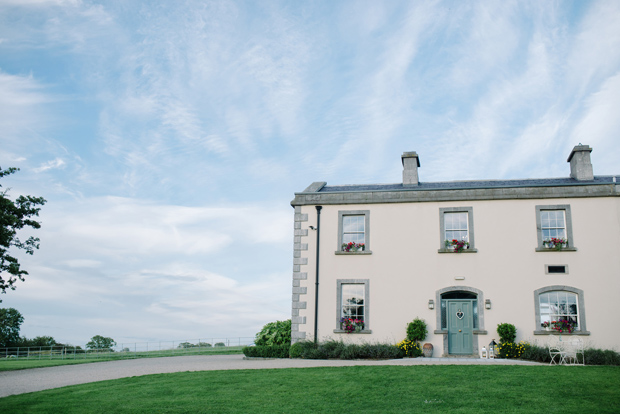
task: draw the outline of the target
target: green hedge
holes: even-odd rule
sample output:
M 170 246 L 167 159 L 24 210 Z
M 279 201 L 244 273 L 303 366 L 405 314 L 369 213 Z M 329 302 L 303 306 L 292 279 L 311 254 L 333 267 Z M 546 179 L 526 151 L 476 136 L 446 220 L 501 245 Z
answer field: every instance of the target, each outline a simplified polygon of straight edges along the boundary
M 243 354 L 247 357 L 277 358 L 289 358 L 290 345 L 275 345 L 271 346 L 249 346 L 242 349 Z
M 291 320 L 289 319 L 284 321 L 276 321 L 264 325 L 260 332 L 256 334 L 254 342 L 256 346 L 291 345 Z
M 604 350 L 593 348 L 588 348 L 584 350 L 585 362 L 586 365 L 601 365 L 620 366 L 620 353 L 612 350 Z M 545 363 L 549 363 L 551 360 L 549 353 L 548 348 L 526 343 L 523 347 L 524 348 L 520 358 L 526 360 L 530 360 Z
M 400 349 L 394 345 L 388 344 L 346 344 L 341 341 L 331 340 L 317 345 L 310 341 L 297 342 L 291 346 L 290 353 L 291 358 L 314 359 L 342 359 L 346 360 L 357 359 L 392 359 L 403 358 L 405 353 Z

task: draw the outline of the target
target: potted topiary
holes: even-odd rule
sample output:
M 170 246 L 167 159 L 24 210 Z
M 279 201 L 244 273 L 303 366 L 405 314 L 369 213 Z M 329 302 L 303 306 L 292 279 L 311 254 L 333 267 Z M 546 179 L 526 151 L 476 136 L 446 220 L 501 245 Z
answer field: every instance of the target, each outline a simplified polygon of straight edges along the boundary
M 416 317 L 413 321 L 408 324 L 407 329 L 407 339 L 414 342 L 418 344 L 426 338 L 428 332 L 427 330 L 427 326 L 424 320 Z M 426 357 L 432 356 L 433 348 L 432 344 L 428 343 L 425 343 L 422 348 L 423 355 Z

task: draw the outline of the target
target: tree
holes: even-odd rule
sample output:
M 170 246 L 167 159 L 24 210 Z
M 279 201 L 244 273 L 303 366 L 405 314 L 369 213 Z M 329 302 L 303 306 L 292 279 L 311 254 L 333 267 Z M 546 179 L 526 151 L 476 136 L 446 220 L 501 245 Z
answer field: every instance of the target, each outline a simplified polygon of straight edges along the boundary
M 15 282 L 18 280 L 24 281 L 24 277 L 28 272 L 20 268 L 20 264 L 16 258 L 8 253 L 11 247 L 25 250 L 26 253 L 32 255 L 35 249 L 39 248 L 39 239 L 31 236 L 25 241 L 21 241 L 17 236 L 17 232 L 27 226 L 37 229 L 40 229 L 40 223 L 31 218 L 39 215 L 40 207 L 47 202 L 43 197 L 23 196 L 21 195 L 14 201 L 7 196 L 8 190 L 0 192 L 0 287 L 1 293 L 6 293 L 6 289 L 16 290 Z M 17 168 L 9 168 L 3 171 L 0 167 L 0 178 L 14 173 L 20 170 Z
M 58 345 L 62 345 L 57 342 L 53 337 L 49 336 L 38 336 L 31 339 L 24 337 L 20 338 L 19 343 L 18 341 L 18 346 L 23 347 L 48 347 Z
M 24 319 L 20 312 L 13 308 L 2 308 L 0 311 L 0 347 L 9 347 L 16 343 L 20 340 L 19 333 L 21 324 L 23 323 Z
M 86 345 L 86 349 L 97 350 L 109 350 L 113 347 L 117 345 L 113 338 L 108 337 L 104 337 L 100 335 L 95 335 L 97 336 L 92 337 L 90 341 Z

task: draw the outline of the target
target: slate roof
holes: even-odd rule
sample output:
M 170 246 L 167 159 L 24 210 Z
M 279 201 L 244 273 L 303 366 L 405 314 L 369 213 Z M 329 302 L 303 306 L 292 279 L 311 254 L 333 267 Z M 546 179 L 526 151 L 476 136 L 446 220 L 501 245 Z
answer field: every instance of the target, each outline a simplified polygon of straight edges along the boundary
M 580 181 L 570 178 L 530 179 L 506 180 L 485 180 L 463 181 L 433 182 L 420 182 L 418 186 L 405 186 L 401 183 L 397 184 L 343 185 L 323 186 L 318 192 L 323 193 L 350 192 L 379 191 L 413 191 L 436 190 L 467 189 L 515 188 L 518 187 L 548 187 L 586 185 L 607 185 L 616 183 L 620 183 L 620 176 L 595 176 L 594 180 L 584 181 Z

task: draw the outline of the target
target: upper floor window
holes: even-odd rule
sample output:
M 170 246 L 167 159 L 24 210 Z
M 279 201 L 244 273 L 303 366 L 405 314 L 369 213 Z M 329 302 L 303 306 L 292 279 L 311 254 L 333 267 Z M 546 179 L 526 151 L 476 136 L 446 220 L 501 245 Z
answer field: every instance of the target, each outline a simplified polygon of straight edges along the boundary
M 360 254 L 370 254 L 370 239 L 369 235 L 370 231 L 370 210 L 355 210 L 353 211 L 339 211 L 338 224 L 338 245 L 336 253 L 341 254 L 355 253 Z
M 444 212 L 445 240 L 461 240 L 469 242 L 468 219 L 468 212 Z
M 439 252 L 476 252 L 474 242 L 473 219 L 473 207 L 450 207 L 448 208 L 440 208 L 440 247 Z
M 536 209 L 537 236 L 538 242 L 537 251 L 560 251 L 565 250 L 572 251 L 576 250 L 573 238 L 572 229 L 572 225 L 570 205 L 538 205 Z
M 553 238 L 566 239 L 565 214 L 564 210 L 545 210 L 540 212 L 541 218 L 541 228 L 543 240 L 550 240 Z
M 365 244 L 365 215 L 351 215 L 349 216 L 343 216 L 343 230 L 342 241 L 346 244 L 352 242 L 358 244 Z

